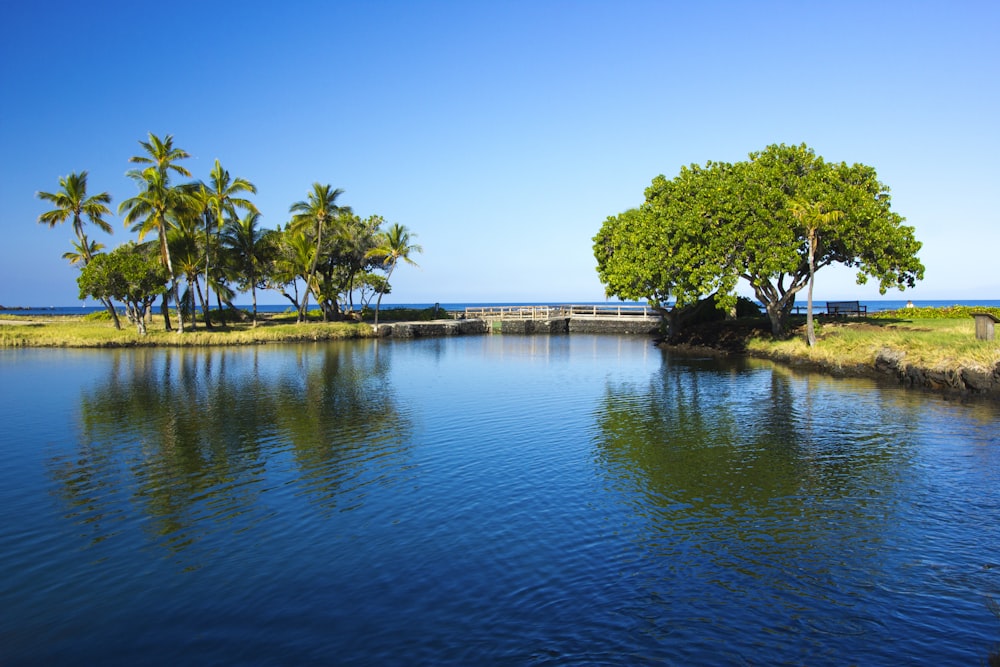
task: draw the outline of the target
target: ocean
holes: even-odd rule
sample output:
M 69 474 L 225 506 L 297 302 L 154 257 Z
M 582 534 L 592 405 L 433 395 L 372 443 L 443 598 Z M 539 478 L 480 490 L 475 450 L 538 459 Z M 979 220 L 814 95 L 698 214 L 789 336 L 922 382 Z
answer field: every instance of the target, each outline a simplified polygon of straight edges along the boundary
M 1000 300 L 981 299 L 975 300 L 861 300 L 861 304 L 867 306 L 868 313 L 905 308 L 908 302 L 917 307 L 946 307 L 954 305 L 988 307 L 1000 307 Z M 382 304 L 381 309 L 386 310 L 405 308 L 419 309 L 432 307 L 436 305 L 447 311 L 463 311 L 469 307 L 533 305 L 563 305 L 571 303 L 575 305 L 605 305 L 619 302 L 595 301 L 567 302 L 482 302 L 440 303 Z M 103 306 L 90 305 L 56 306 L 0 307 L 0 314 L 43 315 L 81 315 L 103 310 Z M 258 312 L 270 313 L 293 312 L 290 304 L 258 304 Z M 823 312 L 826 301 L 815 301 L 814 306 L 816 312 Z M 238 308 L 250 310 L 251 304 L 237 304 Z M 805 307 L 805 299 L 796 302 L 798 307 Z M 153 309 L 154 315 L 160 311 L 158 306 Z M 634 305 L 646 305 L 641 303 Z

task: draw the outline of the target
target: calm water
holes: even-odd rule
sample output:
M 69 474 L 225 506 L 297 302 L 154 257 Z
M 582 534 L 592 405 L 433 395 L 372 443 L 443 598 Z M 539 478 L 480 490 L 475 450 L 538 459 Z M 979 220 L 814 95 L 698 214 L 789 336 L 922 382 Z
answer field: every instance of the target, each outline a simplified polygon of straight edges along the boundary
M 514 664 L 804 664 L 813 665 L 980 664 L 1000 642 L 1000 622 L 989 602 L 1000 599 L 1000 436 L 995 402 L 962 403 L 860 381 L 799 374 L 762 362 L 718 361 L 664 355 L 642 338 L 574 337 L 479 337 L 199 350 L 0 351 L 0 664 Z

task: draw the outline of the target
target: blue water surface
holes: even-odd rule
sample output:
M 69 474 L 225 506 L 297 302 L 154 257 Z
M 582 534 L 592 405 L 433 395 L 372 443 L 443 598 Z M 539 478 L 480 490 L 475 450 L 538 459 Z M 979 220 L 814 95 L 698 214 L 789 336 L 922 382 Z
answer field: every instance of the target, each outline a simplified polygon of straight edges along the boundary
M 767 362 L 681 357 L 662 352 L 640 337 L 497 336 L 202 349 L 0 350 L 0 560 L 0 664 L 298 664 L 801 664 L 812 665 L 981 664 L 1000 642 L 1000 623 L 990 606 L 1000 595 L 1000 438 L 994 401 L 960 401 L 866 381 L 799 373 Z

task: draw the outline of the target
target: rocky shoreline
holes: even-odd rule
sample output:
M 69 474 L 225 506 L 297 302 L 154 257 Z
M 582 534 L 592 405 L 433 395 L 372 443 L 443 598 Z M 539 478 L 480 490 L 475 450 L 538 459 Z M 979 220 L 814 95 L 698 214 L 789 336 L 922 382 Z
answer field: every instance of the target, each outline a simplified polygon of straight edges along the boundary
M 966 368 L 939 370 L 920 367 L 906 362 L 905 353 L 888 349 L 880 351 L 870 364 L 832 364 L 787 354 L 770 354 L 748 349 L 747 342 L 751 337 L 767 332 L 766 324 L 738 321 L 706 324 L 693 327 L 658 343 L 662 348 L 685 353 L 724 355 L 740 354 L 827 373 L 834 376 L 851 377 L 864 377 L 890 381 L 906 386 L 951 394 L 986 396 L 1000 400 L 1000 364 L 989 370 Z

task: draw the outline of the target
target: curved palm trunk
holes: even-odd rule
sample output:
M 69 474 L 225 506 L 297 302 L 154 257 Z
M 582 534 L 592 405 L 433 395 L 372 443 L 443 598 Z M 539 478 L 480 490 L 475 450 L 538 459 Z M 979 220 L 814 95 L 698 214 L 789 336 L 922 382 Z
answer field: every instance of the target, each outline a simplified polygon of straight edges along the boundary
M 171 331 L 172 327 L 169 314 L 169 291 L 164 293 L 161 302 L 161 315 L 163 316 L 165 329 L 167 331 Z
M 172 282 L 171 290 L 175 305 L 177 309 L 178 323 L 178 333 L 184 333 L 184 318 L 179 295 L 178 280 L 174 272 L 166 237 L 166 231 L 165 227 L 161 229 L 161 250 L 165 259 L 166 267 Z M 169 331 L 169 321 L 165 307 L 164 311 L 168 329 Z
M 210 273 L 210 248 L 211 250 L 210 240 L 209 217 L 206 213 L 205 218 L 205 263 L 206 295 L 210 301 L 211 294 Z M 209 304 L 206 300 L 202 300 L 203 310 L 203 316 L 206 328 L 211 330 L 212 326 Z
M 252 303 L 253 322 L 252 326 L 257 327 L 258 322 L 257 303 L 256 294 L 255 283 L 251 283 Z
M 200 287 L 200 282 L 197 274 L 194 274 L 192 280 L 189 281 L 193 282 L 198 299 L 202 306 L 206 327 L 208 329 L 212 328 L 209 323 L 208 317 L 207 313 L 210 305 L 208 301 L 209 294 L 207 284 L 204 294 Z M 192 316 L 192 329 L 196 328 L 196 317 Z
M 816 234 L 815 230 L 810 230 L 809 237 L 809 282 L 807 296 L 807 342 L 810 347 L 816 346 L 816 339 L 814 327 L 813 312 L 813 293 L 815 266 L 815 256 Z
M 379 294 L 376 305 L 374 324 L 374 327 L 377 333 L 380 305 L 381 299 L 385 291 L 380 291 Z M 390 286 L 389 285 L 389 281 L 396 265 L 394 261 L 390 266 L 390 268 L 386 276 L 386 287 Z
M 306 296 L 304 303 L 308 301 L 308 294 L 311 289 L 316 297 L 318 303 L 322 305 L 322 299 L 320 295 L 316 275 L 321 246 L 323 222 L 321 218 L 318 218 L 316 247 L 313 254 L 314 254 L 307 281 L 306 290 Z M 325 318 L 325 310 L 324 312 L 324 320 Z

